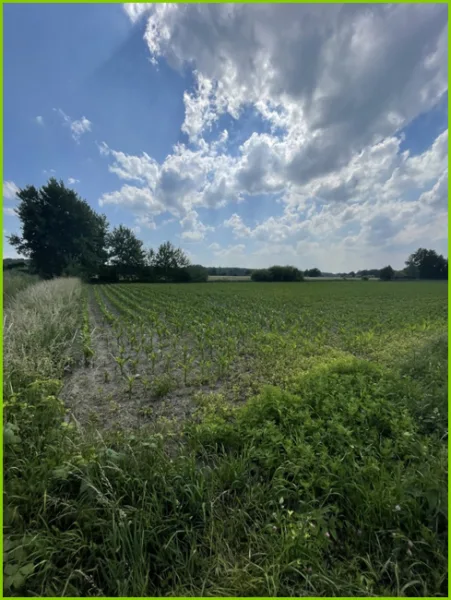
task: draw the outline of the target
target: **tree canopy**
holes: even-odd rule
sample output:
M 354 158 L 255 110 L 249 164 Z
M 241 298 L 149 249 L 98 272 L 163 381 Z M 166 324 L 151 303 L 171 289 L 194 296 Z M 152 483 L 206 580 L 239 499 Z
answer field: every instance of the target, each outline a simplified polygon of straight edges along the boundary
M 63 274 L 69 269 L 76 267 L 82 272 L 93 272 L 104 263 L 107 257 L 106 250 L 107 222 L 103 215 L 99 215 L 71 189 L 65 187 L 64 183 L 53 178 L 40 189 L 30 185 L 17 192 L 19 203 L 16 211 L 21 222 L 22 235 L 13 235 L 9 237 L 10 244 L 17 249 L 18 253 L 30 258 L 32 269 L 42 277 L 47 278 Z
M 251 277 L 252 281 L 280 282 L 284 281 L 287 282 L 302 281 L 304 280 L 302 272 L 294 266 L 281 266 L 275 265 L 267 269 L 260 269 L 253 271 Z
M 145 266 L 146 253 L 143 246 L 143 242 L 137 238 L 135 233 L 128 227 L 121 225 L 113 230 L 107 237 L 108 249 L 108 255 L 110 264 L 114 266 L 118 275 L 126 277 L 134 274 Z
M 406 262 L 406 271 L 413 276 L 422 279 L 447 279 L 448 275 L 448 260 L 433 250 L 428 250 L 420 247 L 418 250 L 410 255 Z
M 322 273 L 321 273 L 320 269 L 316 268 L 312 268 L 305 271 L 304 270 L 304 275 L 308 277 L 321 277 Z
M 387 266 L 382 268 L 379 273 L 379 276 L 381 280 L 388 281 L 393 279 L 395 275 L 395 272 L 393 268 L 389 265 Z

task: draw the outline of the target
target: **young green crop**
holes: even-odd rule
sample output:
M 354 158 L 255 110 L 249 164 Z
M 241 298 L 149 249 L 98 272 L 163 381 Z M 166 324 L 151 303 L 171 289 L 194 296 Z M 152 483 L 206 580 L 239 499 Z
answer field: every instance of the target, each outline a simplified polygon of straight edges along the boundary
M 26 298 L 5 329 L 5 548 L 6 596 L 445 596 L 447 571 L 447 337 L 447 285 L 434 282 L 397 282 L 207 285 L 97 284 L 90 295 L 89 328 L 104 324 L 91 343 L 96 351 L 91 360 L 100 370 L 96 386 L 104 385 L 108 393 L 80 430 L 65 423 L 65 409 L 58 397 L 61 384 L 48 379 L 62 378 L 72 339 L 79 327 L 84 300 L 64 283 L 50 281 L 45 304 Z M 117 425 L 102 432 L 102 409 L 114 413 Z M 100 336 L 108 349 L 106 363 L 97 350 Z M 133 430 L 122 424 L 130 411 Z

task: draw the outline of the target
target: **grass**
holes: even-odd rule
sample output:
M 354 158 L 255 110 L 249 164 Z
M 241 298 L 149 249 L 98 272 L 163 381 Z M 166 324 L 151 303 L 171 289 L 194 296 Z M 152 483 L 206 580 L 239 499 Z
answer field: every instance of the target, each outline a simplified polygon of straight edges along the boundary
M 238 287 L 132 285 L 100 286 L 91 297 L 91 313 L 88 319 L 84 297 L 76 280 L 58 280 L 23 291 L 6 314 L 5 341 L 5 595 L 14 596 L 447 596 L 447 384 L 446 284 L 332 283 L 305 285 L 244 283 Z M 73 344 L 95 319 L 113 355 L 125 357 L 124 374 L 112 367 L 109 384 L 123 390 L 122 418 L 142 397 L 145 379 L 152 405 L 140 406 L 141 426 L 132 429 L 117 425 L 102 431 L 89 419 L 82 427 L 67 422 L 59 395 L 67 359 L 84 364 L 84 349 Z M 156 418 L 161 403 L 167 402 L 176 417 L 177 395 L 182 394 L 195 411 L 189 419 Z M 124 389 L 124 378 L 139 370 L 130 393 Z M 95 351 L 89 368 L 94 370 L 99 357 Z
M 3 303 L 5 308 L 11 302 L 18 292 L 35 283 L 38 281 L 38 276 L 27 273 L 28 272 L 8 270 L 3 272 Z

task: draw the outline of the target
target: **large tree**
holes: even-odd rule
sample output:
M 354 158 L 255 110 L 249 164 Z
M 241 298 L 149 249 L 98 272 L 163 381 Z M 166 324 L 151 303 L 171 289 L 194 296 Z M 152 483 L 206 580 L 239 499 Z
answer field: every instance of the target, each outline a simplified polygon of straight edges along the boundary
M 143 242 L 137 238 L 134 232 L 126 226 L 120 225 L 114 229 L 108 238 L 109 262 L 115 267 L 117 274 L 125 277 L 130 276 L 140 276 L 142 270 L 146 263 L 146 253 L 143 247 Z
M 448 275 L 448 261 L 442 255 L 438 255 L 436 251 L 420 248 L 417 251 L 411 254 L 406 262 L 406 272 L 410 274 L 413 273 L 417 273 L 420 279 L 447 279 Z
M 389 265 L 379 270 L 380 271 L 379 276 L 381 280 L 388 281 L 392 280 L 395 276 L 395 272 L 393 268 Z
M 82 273 L 88 275 L 94 273 L 106 260 L 107 221 L 103 215 L 99 215 L 73 190 L 65 187 L 64 182 L 51 178 L 47 184 L 38 189 L 31 185 L 20 190 L 17 194 L 19 202 L 16 212 L 21 222 L 21 235 L 13 235 L 9 237 L 10 244 L 16 248 L 19 254 L 30 258 L 32 269 L 45 278 L 59 276 L 69 271 Z
M 190 262 L 183 250 L 175 247 L 172 243 L 168 241 L 160 245 L 156 253 L 151 258 L 151 264 L 159 278 L 167 279 L 171 279 L 177 276 L 181 270 L 189 266 Z

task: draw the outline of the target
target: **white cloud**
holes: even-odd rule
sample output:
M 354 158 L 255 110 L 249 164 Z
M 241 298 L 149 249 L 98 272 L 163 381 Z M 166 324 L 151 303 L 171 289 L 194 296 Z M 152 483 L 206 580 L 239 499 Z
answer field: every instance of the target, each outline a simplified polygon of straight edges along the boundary
M 348 6 L 278 5 L 156 5 L 150 7 L 145 38 L 152 56 L 166 58 L 174 67 L 193 65 L 197 72 L 199 85 L 193 94 L 185 95 L 186 113 L 184 130 L 196 137 L 221 114 L 227 112 L 236 118 L 245 106 L 253 105 L 277 125 L 287 127 L 291 156 L 288 168 L 292 180 L 305 181 L 344 165 L 352 153 L 381 136 L 391 135 L 403 125 L 434 105 L 447 88 L 446 48 L 447 40 L 447 9 L 439 5 L 352 5 Z
M 74 185 L 81 182 L 80 181 L 80 180 L 70 177 L 68 179 L 68 184 L 70 185 Z
M 288 259 L 330 270 L 354 269 L 386 261 L 391 251 L 395 261 L 415 244 L 431 245 L 431 241 L 447 238 L 447 130 L 442 131 L 426 150 L 415 156 L 402 149 L 404 127 L 439 104 L 447 88 L 447 8 L 441 5 L 288 5 L 216 4 L 212 5 L 128 4 L 124 9 L 134 23 L 142 16 L 148 21 L 145 37 L 152 59 L 167 61 L 174 69 L 192 68 L 195 85 L 184 93 L 185 117 L 181 130 L 189 137 L 189 145 L 177 144 L 161 164 L 147 154 L 129 155 L 102 144 L 99 151 L 108 159 L 109 171 L 134 184 L 103 195 L 99 204 L 117 204 L 137 215 L 167 214 L 180 220 L 183 240 L 204 242 L 211 225 L 199 221 L 197 209 L 217 209 L 232 203 L 238 207 L 222 225 L 238 239 L 247 239 L 254 260 Z M 246 201 L 258 212 L 261 195 L 279 203 L 277 213 L 250 227 L 240 215 L 239 204 Z M 265 126 L 249 132 L 238 148 L 229 133 L 239 128 L 244 111 L 257 115 Z M 209 251 L 231 260 L 247 249 L 242 243 L 224 248 L 210 245 Z M 220 116 L 228 115 L 237 122 L 229 130 L 219 132 Z
M 36 116 L 35 120 L 38 125 L 43 126 L 44 126 L 44 119 L 43 117 L 39 115 L 40 116 Z
M 62 109 L 58 109 L 54 108 L 53 110 L 59 114 L 63 121 L 63 123 L 69 127 L 71 131 L 73 139 L 78 143 L 82 135 L 90 131 L 92 126 L 92 122 L 83 115 L 80 119 L 74 120 L 70 118 Z
M 142 215 L 144 216 L 139 217 L 136 219 L 136 223 L 143 228 L 151 230 L 155 230 L 156 228 L 156 224 L 153 219 L 150 218 L 146 215 Z
M 3 198 L 5 199 L 12 200 L 16 198 L 16 194 L 20 191 L 17 185 L 12 181 L 3 181 Z
M 10 207 L 3 207 L 3 211 L 6 216 L 16 216 L 15 209 Z
M 246 250 L 246 246 L 243 244 L 239 244 L 235 245 L 229 245 L 225 248 L 215 246 L 215 249 L 210 247 L 213 251 L 214 256 L 220 258 L 224 260 L 232 260 L 237 259 L 242 262 L 243 258 L 243 255 Z
M 153 195 L 150 190 L 140 188 L 126 184 L 120 190 L 103 194 L 99 200 L 99 205 L 104 206 L 109 204 L 114 205 L 119 205 L 130 210 L 136 214 L 140 214 L 147 213 L 155 215 L 159 214 L 164 211 L 164 207 Z
M 224 226 L 232 229 L 236 237 L 247 237 L 251 235 L 251 229 L 244 224 L 241 217 L 235 213 L 227 220 L 223 222 Z
M 199 242 L 203 240 L 209 231 L 214 231 L 215 227 L 204 225 L 199 219 L 198 214 L 195 210 L 190 210 L 184 217 L 180 222 L 181 226 L 186 230 L 181 233 L 181 238 L 187 241 L 194 242 Z

